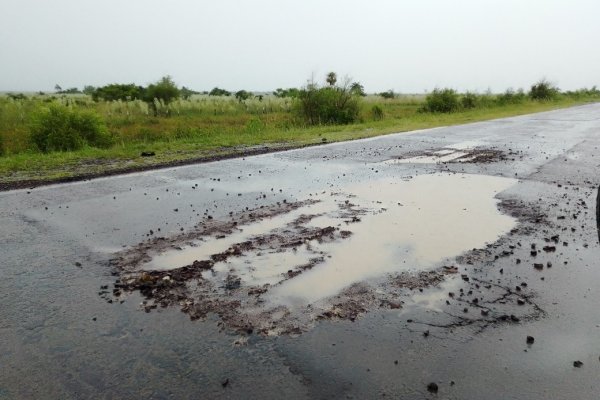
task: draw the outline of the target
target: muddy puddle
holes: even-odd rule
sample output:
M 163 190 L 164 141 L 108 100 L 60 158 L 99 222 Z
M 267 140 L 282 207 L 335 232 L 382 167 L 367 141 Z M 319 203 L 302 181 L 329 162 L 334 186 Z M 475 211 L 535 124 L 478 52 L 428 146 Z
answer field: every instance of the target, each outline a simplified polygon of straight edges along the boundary
M 467 141 L 446 146 L 442 148 L 418 153 L 409 153 L 403 157 L 387 160 L 383 163 L 391 165 L 396 164 L 432 164 L 455 163 L 488 163 L 506 159 L 506 156 L 500 151 L 493 149 L 488 149 L 483 147 L 484 143 L 479 141 Z
M 140 305 L 148 312 L 159 307 L 178 306 L 192 318 L 203 318 L 210 313 L 218 313 L 224 326 L 235 330 L 268 334 L 294 333 L 304 330 L 318 319 L 334 317 L 353 319 L 370 308 L 383 305 L 400 308 L 401 289 L 438 285 L 448 273 L 456 273 L 456 267 L 443 269 L 445 264 L 456 264 L 456 257 L 473 249 L 483 248 L 515 228 L 517 220 L 500 212 L 496 195 L 515 184 L 512 179 L 479 175 L 437 173 L 408 179 L 388 178 L 349 185 L 342 191 L 307 194 L 308 200 L 283 203 L 231 215 L 225 220 L 202 220 L 193 231 L 167 238 L 154 238 L 117 254 L 112 263 L 118 276 L 112 295 L 120 297 L 137 290 L 147 299 Z

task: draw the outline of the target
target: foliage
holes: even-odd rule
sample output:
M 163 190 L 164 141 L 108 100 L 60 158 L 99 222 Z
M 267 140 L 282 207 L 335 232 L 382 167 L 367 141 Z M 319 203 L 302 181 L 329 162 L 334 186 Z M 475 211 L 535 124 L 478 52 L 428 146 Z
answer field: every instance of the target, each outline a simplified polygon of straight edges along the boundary
M 192 95 L 199 94 L 201 94 L 199 92 L 192 90 L 184 86 L 182 86 L 180 90 L 181 99 L 182 98 L 186 100 L 190 99 Z
M 525 102 L 526 96 L 524 92 L 523 89 L 520 89 L 515 92 L 515 91 L 509 88 L 503 93 L 497 96 L 498 105 L 518 104 Z
M 294 98 L 298 98 L 300 93 L 300 90 L 296 88 L 289 88 L 287 89 L 277 88 L 273 93 L 274 96 L 280 98 L 287 98 L 285 97 Z
M 364 90 L 364 86 L 358 82 L 353 82 L 350 86 L 350 90 L 352 93 L 352 94 L 364 97 L 366 96 L 366 94 Z
M 326 77 L 326 81 L 329 86 L 333 87 L 336 85 L 337 81 L 337 74 L 334 72 L 329 72 Z
M 111 144 L 111 140 L 104 123 L 98 115 L 90 111 L 82 111 L 72 110 L 65 106 L 53 104 L 48 108 L 40 111 L 33 117 L 33 121 L 30 128 L 30 136 L 32 141 L 41 152 L 77 150 L 86 145 L 97 147 L 106 147 Z
M 385 99 L 392 99 L 396 97 L 396 95 L 393 90 L 390 89 L 390 90 L 383 92 L 379 93 L 378 95 Z
M 455 90 L 448 88 L 441 89 L 435 88 L 431 94 L 427 95 L 423 109 L 423 111 L 438 113 L 448 113 L 458 111 L 460 106 L 458 93 Z
M 332 86 L 329 78 L 327 82 L 329 86 L 320 87 L 312 82 L 300 91 L 296 110 L 299 116 L 303 118 L 305 122 L 310 125 L 325 124 L 348 124 L 354 122 L 358 119 L 360 106 L 359 105 L 358 97 L 352 93 L 347 82 L 342 86 Z
M 467 91 L 461 98 L 461 104 L 463 109 L 472 109 L 477 107 L 478 105 L 478 97 L 475 93 Z
M 124 101 L 141 99 L 144 93 L 144 89 L 143 88 L 132 83 L 133 84 L 111 84 L 97 88 L 92 93 L 92 99 L 95 101 Z
M 80 94 L 82 93 L 78 88 L 74 87 L 72 88 L 70 88 L 62 90 L 57 91 L 58 94 Z
M 165 76 L 155 83 L 148 85 L 144 92 L 143 98 L 146 102 L 153 105 L 156 99 L 167 105 L 180 97 L 180 91 L 170 76 Z
M 252 97 L 252 93 L 249 92 L 244 90 L 240 90 L 235 93 L 235 97 L 237 100 L 241 102 L 246 100 Z
M 376 104 L 372 106 L 371 111 L 371 115 L 373 120 L 378 121 L 383 119 L 384 117 L 384 113 L 383 109 L 380 105 Z
M 560 92 L 558 88 L 548 81 L 544 79 L 542 79 L 533 85 L 532 85 L 529 93 L 529 97 L 534 100 L 551 100 L 557 97 Z
M 231 92 L 227 91 L 227 90 L 216 87 L 209 92 L 209 96 L 230 96 L 231 94 Z
M 92 96 L 96 89 L 94 86 L 89 85 L 85 85 L 82 91 L 82 93 Z

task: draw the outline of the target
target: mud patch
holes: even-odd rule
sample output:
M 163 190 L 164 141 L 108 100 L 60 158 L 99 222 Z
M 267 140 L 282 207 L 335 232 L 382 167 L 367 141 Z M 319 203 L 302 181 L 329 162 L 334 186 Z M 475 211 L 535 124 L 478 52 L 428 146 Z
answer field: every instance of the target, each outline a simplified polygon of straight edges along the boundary
M 472 163 L 476 164 L 483 163 L 490 163 L 502 161 L 509 159 L 503 151 L 492 149 L 481 148 L 481 143 L 477 142 L 464 142 L 453 145 L 428 151 L 416 152 L 410 152 L 400 157 L 384 161 L 385 164 L 393 165 L 394 164 L 435 164 L 458 163 Z
M 408 181 L 390 178 L 348 186 L 343 192 L 321 193 L 310 200 L 282 203 L 229 215 L 229 219 L 218 220 L 207 217 L 192 231 L 168 238 L 154 238 L 117 254 L 111 263 L 118 277 L 112 296 L 119 298 L 129 292 L 138 291 L 146 298 L 140 306 L 147 312 L 159 307 L 177 306 L 193 319 L 203 318 L 212 313 L 218 314 L 225 328 L 269 335 L 300 333 L 322 318 L 353 319 L 372 308 L 400 309 L 410 292 L 436 286 L 444 282 L 446 276 L 456 274 L 459 268 L 451 264 L 461 255 L 473 253 L 469 249 L 484 248 L 515 228 L 517 219 L 499 212 L 496 194 L 513 185 L 515 180 L 494 177 L 445 173 L 419 176 Z

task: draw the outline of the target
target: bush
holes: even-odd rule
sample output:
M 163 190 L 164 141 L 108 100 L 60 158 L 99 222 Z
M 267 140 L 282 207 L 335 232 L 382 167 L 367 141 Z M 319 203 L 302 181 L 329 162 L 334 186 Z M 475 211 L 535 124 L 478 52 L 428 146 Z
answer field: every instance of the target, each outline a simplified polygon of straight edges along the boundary
M 522 89 L 520 89 L 516 92 L 511 89 L 507 89 L 503 94 L 498 95 L 497 100 L 500 105 L 515 104 L 519 104 L 525 101 L 526 96 Z
M 426 101 L 423 110 L 425 111 L 437 113 L 448 113 L 457 111 L 459 108 L 459 97 L 456 91 L 452 89 L 447 88 L 443 89 L 436 89 L 432 93 L 426 96 Z
M 534 100 L 550 100 L 556 98 L 560 92 L 558 88 L 546 80 L 542 79 L 531 87 L 529 94 L 530 98 Z
M 478 96 L 474 93 L 470 92 L 466 92 L 461 98 L 461 104 L 463 109 L 472 109 L 477 107 L 478 105 Z
M 209 92 L 209 96 L 230 96 L 231 94 L 231 92 L 227 91 L 227 90 L 216 87 Z
M 235 93 L 235 98 L 240 102 L 244 101 L 248 99 L 252 96 L 252 93 L 249 92 L 244 90 L 241 90 Z
M 86 145 L 97 147 L 106 147 L 110 145 L 112 141 L 101 118 L 95 113 L 88 111 L 81 111 L 71 110 L 64 106 L 53 104 L 49 108 L 42 111 L 35 115 L 30 130 L 30 139 L 41 152 L 60 151 L 66 151 L 79 149 Z
M 388 90 L 388 91 L 377 94 L 385 99 L 392 99 L 396 97 L 396 95 L 392 89 Z
M 154 104 L 156 99 L 167 105 L 181 96 L 180 91 L 170 76 L 165 76 L 155 83 L 149 85 L 145 90 L 143 97 L 144 101 L 145 101 L 150 105 Z
M 359 111 L 359 103 L 358 96 L 353 94 L 347 85 L 341 86 L 331 86 L 319 87 L 312 82 L 308 86 L 300 91 L 296 111 L 309 125 L 326 124 L 346 124 L 354 122 L 358 119 Z
M 373 105 L 371 109 L 371 113 L 372 119 L 378 121 L 383 119 L 384 117 L 384 112 L 381 106 L 376 104 L 377 105 Z
M 141 99 L 144 93 L 144 88 L 132 84 L 112 84 L 97 88 L 91 92 L 92 98 L 95 101 L 103 100 L 106 101 L 115 101 L 119 100 L 124 101 Z

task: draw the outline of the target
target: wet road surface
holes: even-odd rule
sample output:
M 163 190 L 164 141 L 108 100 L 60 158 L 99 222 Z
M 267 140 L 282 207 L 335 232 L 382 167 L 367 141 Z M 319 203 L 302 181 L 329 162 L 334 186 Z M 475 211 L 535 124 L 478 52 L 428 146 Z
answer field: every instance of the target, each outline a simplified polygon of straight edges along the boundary
M 600 309 L 597 187 L 600 183 L 600 104 L 564 110 L 265 155 L 39 188 L 0 193 L 0 399 L 60 398 L 64 399 L 99 398 L 304 398 L 595 399 L 600 391 Z M 203 271 L 181 269 L 202 260 Z M 436 394 L 427 389 L 432 381 L 439 387 Z

